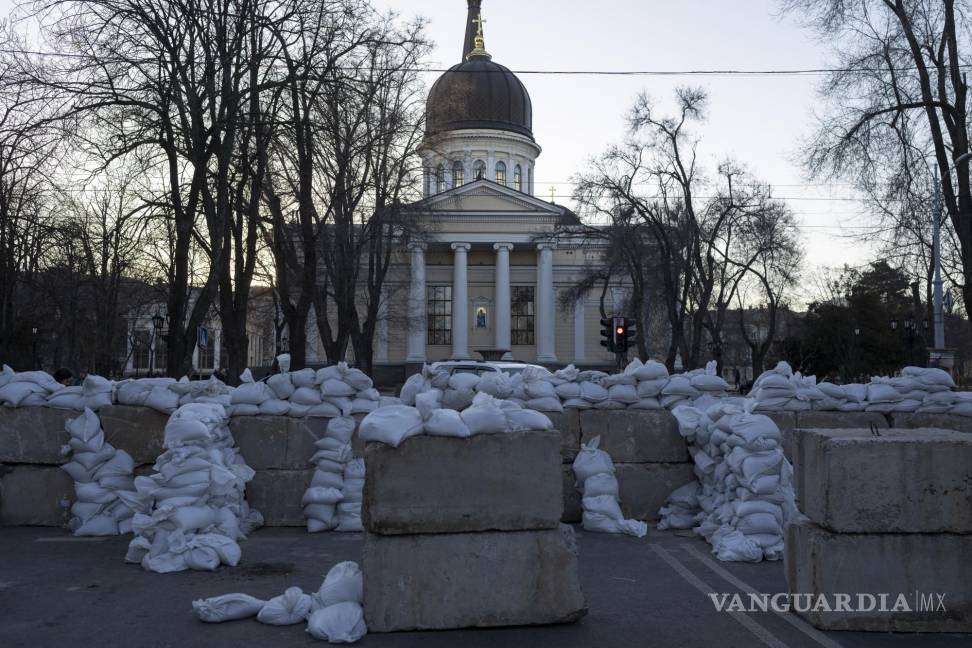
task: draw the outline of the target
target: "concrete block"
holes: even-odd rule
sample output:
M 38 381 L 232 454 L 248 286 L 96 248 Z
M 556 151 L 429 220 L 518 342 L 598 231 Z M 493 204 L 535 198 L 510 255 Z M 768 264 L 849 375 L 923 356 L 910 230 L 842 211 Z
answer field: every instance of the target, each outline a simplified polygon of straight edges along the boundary
M 151 408 L 120 405 L 114 405 L 101 408 L 98 413 L 106 441 L 119 449 L 123 449 L 131 455 L 137 464 L 154 463 L 163 450 L 164 430 L 169 416 Z
M 869 429 L 871 424 L 881 429 L 890 427 L 887 417 L 883 414 L 875 412 L 844 412 L 822 411 L 796 412 L 796 427 L 787 429 L 781 428 L 783 439 L 782 446 L 786 457 L 791 463 L 795 463 L 795 456 L 798 451 L 797 444 L 803 429 Z
M 670 494 L 679 487 L 695 480 L 692 463 L 656 463 L 628 464 L 615 464 L 615 475 L 619 483 L 620 505 L 626 517 L 644 520 L 659 520 L 658 511 L 666 502 Z
M 792 430 L 797 427 L 797 418 L 795 412 L 781 411 L 758 411 L 756 413 L 765 415 L 774 421 L 782 432 L 789 430 Z
M 676 419 L 668 411 L 634 410 L 585 410 L 580 412 L 581 442 L 587 443 L 597 436 L 601 437 L 600 448 L 610 454 L 613 461 L 623 463 L 668 462 L 673 463 L 690 461 L 686 443 L 679 433 Z
M 972 436 L 951 430 L 923 429 L 889 429 L 876 436 L 868 430 L 805 430 L 796 471 L 803 474 L 797 482 L 802 511 L 815 523 L 835 532 L 856 533 L 972 533 Z
M 363 552 L 364 610 L 369 632 L 531 625 L 574 622 L 586 613 L 586 604 L 579 583 L 573 531 L 569 526 L 555 529 L 532 531 L 386 536 L 366 534 Z
M 329 419 L 319 418 L 294 418 L 283 416 L 255 416 L 253 417 L 234 417 L 230 423 L 230 429 L 244 458 L 250 466 L 256 470 L 302 470 L 310 467 L 310 459 L 316 451 L 314 442 L 325 435 Z
M 934 428 L 954 430 L 965 433 L 972 433 L 972 417 L 968 417 L 948 414 L 916 413 L 891 413 L 892 426 L 898 428 Z
M 13 465 L 0 465 L 0 524 L 7 526 L 65 526 L 70 516 L 69 508 L 75 499 L 74 483 L 71 477 L 57 466 Z
M 786 525 L 784 566 L 789 593 L 803 595 L 794 599 L 791 608 L 816 627 L 827 630 L 894 632 L 972 632 L 972 565 L 968 558 L 972 553 L 972 535 L 944 534 L 854 534 L 832 533 L 808 521 Z M 851 611 L 837 609 L 839 594 L 850 594 Z M 832 611 L 811 611 L 823 595 Z M 908 609 L 893 610 L 901 595 Z M 939 607 L 937 595 L 943 595 L 944 611 Z M 878 609 L 862 611 L 873 605 Z M 922 599 L 933 604 L 923 606 Z
M 368 532 L 385 534 L 428 533 L 453 533 L 498 530 L 526 530 L 556 528 L 562 515 L 563 501 L 559 434 L 555 431 L 533 431 L 517 433 L 476 435 L 468 438 L 451 438 L 422 435 L 408 439 L 397 448 L 378 443 L 369 443 L 365 451 L 366 476 L 362 509 L 363 523 Z
M 67 444 L 69 437 L 65 430 L 65 422 L 79 416 L 80 412 L 39 407 L 5 408 L 0 408 L 0 462 L 59 465 L 68 461 L 60 452 L 61 446 Z
M 555 429 L 561 433 L 561 455 L 564 463 L 572 463 L 579 451 L 581 434 L 580 411 L 574 408 L 569 408 L 562 412 L 548 412 L 544 413 L 552 420 Z
M 566 523 L 579 523 L 582 519 L 582 498 L 580 493 L 575 484 L 575 477 L 571 465 L 567 464 L 562 466 L 563 486 L 563 510 L 561 522 Z
M 263 514 L 266 526 L 304 526 L 305 520 L 302 510 L 301 500 L 313 477 L 313 470 L 264 470 L 256 472 L 255 477 L 246 485 L 246 499 L 251 508 L 255 508 Z

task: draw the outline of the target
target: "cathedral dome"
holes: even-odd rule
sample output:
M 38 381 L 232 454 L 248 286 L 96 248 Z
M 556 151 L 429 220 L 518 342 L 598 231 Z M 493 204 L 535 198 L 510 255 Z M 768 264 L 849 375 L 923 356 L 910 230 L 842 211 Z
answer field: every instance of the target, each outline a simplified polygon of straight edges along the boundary
M 427 103 L 426 134 L 433 135 L 452 130 L 481 128 L 510 131 L 532 138 L 532 104 L 525 86 L 509 69 L 492 61 L 486 56 L 474 55 L 465 61 L 452 67 L 437 80 L 430 91 Z
M 463 61 L 442 74 L 432 87 L 427 100 L 426 135 L 430 136 L 458 129 L 490 129 L 514 132 L 532 139 L 532 104 L 526 88 L 509 69 L 492 61 L 485 48 L 480 11 L 481 0 L 468 0 L 469 11 L 463 48 Z

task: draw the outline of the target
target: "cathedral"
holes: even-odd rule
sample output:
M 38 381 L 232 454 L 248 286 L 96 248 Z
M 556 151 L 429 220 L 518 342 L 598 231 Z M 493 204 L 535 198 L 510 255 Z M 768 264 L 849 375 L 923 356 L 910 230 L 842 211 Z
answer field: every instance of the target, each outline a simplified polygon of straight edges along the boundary
M 546 365 L 610 365 L 615 359 L 601 345 L 597 298 L 564 306 L 558 297 L 579 279 L 584 267 L 599 260 L 598 246 L 569 230 L 580 222 L 571 210 L 535 196 L 536 165 L 542 149 L 533 136 L 533 106 L 526 86 L 507 68 L 495 62 L 487 50 L 480 11 L 481 0 L 470 0 L 461 61 L 437 78 L 428 95 L 425 138 L 419 151 L 424 167 L 423 200 L 413 206 L 429 233 L 426 242 L 411 245 L 391 271 L 385 287 L 385 303 L 375 342 L 374 366 L 414 368 L 422 363 L 448 359 L 478 359 L 484 355 Z M 609 309 L 619 306 L 624 297 L 615 290 L 609 296 Z M 308 351 L 312 362 L 315 351 L 311 342 Z

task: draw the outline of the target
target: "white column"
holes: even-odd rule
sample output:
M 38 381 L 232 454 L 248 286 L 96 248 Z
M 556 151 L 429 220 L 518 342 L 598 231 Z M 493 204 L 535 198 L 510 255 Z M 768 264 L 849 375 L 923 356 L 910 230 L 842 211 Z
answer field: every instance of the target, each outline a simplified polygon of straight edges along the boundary
M 513 248 L 513 243 L 497 243 L 493 246 L 496 251 L 495 307 L 495 345 L 497 349 L 511 350 L 511 300 L 509 251 Z
M 550 243 L 541 243 L 536 246 L 538 250 L 537 281 L 536 316 L 537 327 L 536 332 L 537 360 L 541 362 L 558 362 L 555 353 L 555 321 L 553 275 L 553 251 L 554 245 Z
M 586 353 L 585 336 L 585 299 L 582 295 L 574 304 L 574 362 L 581 362 L 585 360 Z
M 213 367 L 214 371 L 221 367 L 221 329 L 214 329 L 213 332 L 214 358 Z
M 410 282 L 408 309 L 408 334 L 406 363 L 421 363 L 426 361 L 426 281 L 425 258 L 424 253 L 427 246 L 423 243 L 413 243 L 408 247 L 411 251 Z
M 467 253 L 471 246 L 469 243 L 458 243 L 452 243 L 451 247 L 454 252 L 452 298 L 452 321 L 453 359 L 469 359 L 468 340 L 469 327 L 468 322 L 468 313 L 469 309 L 467 279 Z

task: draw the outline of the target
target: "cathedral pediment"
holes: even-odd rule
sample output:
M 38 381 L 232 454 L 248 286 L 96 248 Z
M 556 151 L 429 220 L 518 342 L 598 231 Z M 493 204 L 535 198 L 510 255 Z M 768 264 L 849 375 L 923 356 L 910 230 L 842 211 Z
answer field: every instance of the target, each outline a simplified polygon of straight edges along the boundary
M 495 215 L 522 215 L 526 213 L 532 213 L 542 217 L 561 217 L 565 211 L 562 207 L 549 203 L 526 194 L 487 180 L 478 180 L 466 185 L 437 194 L 422 202 L 423 209 L 431 213 L 451 212 L 457 215 L 468 214 Z

